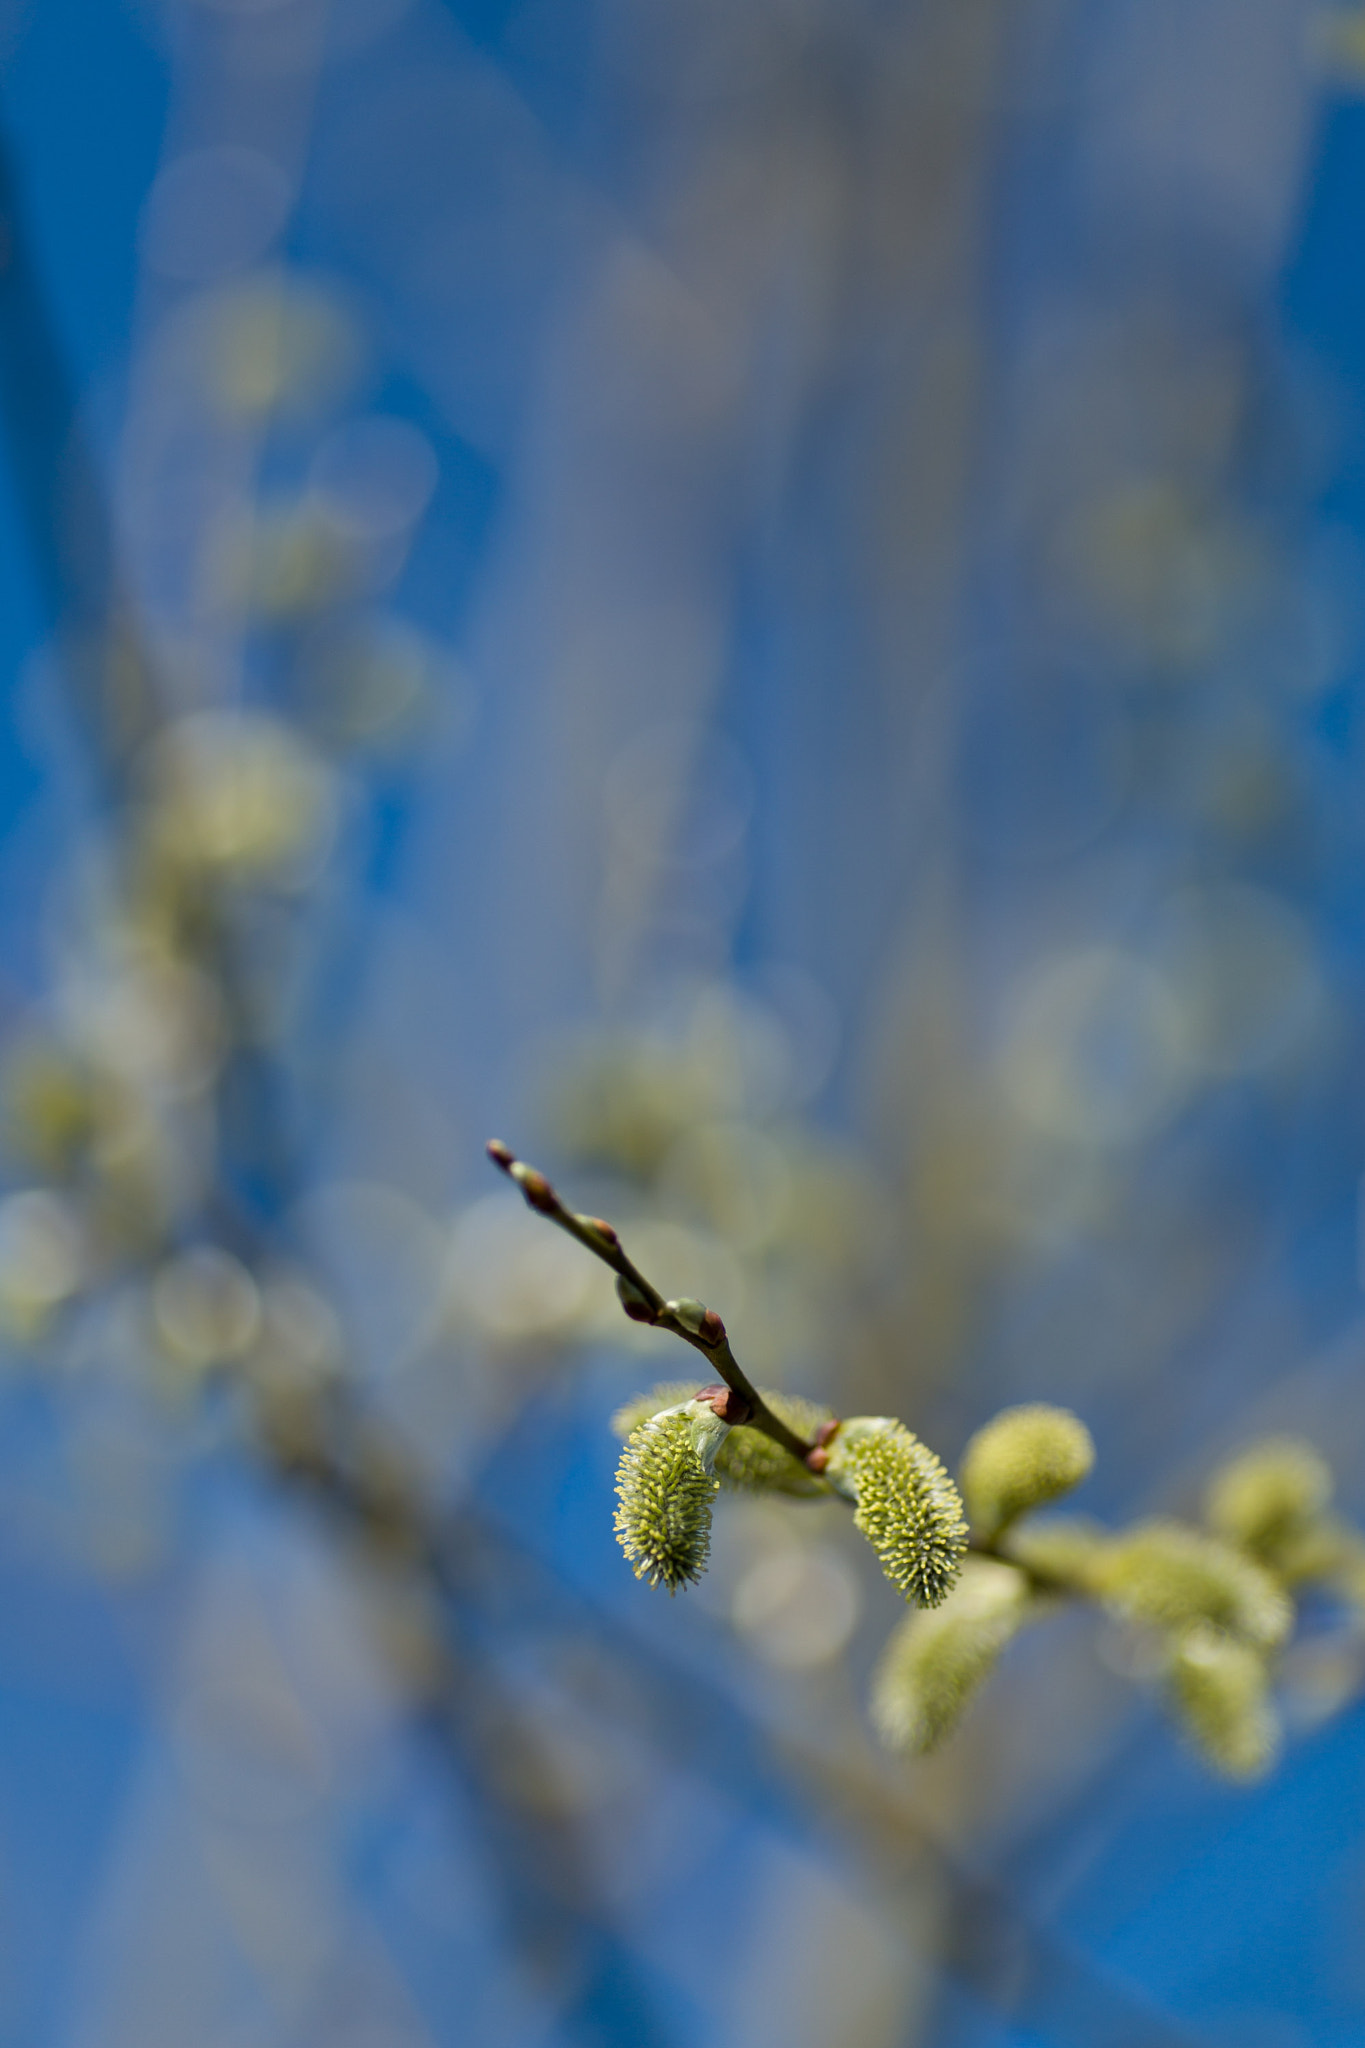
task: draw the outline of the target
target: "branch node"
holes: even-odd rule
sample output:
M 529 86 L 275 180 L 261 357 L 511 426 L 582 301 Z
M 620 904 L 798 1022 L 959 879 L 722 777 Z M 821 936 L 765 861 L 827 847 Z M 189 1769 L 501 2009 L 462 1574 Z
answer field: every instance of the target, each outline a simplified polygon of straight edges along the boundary
M 646 1296 L 624 1275 L 618 1275 L 616 1281 L 616 1292 L 624 1312 L 632 1321 L 653 1325 L 657 1320 L 656 1312 Z
M 715 1349 L 726 1340 L 725 1324 L 717 1313 L 693 1298 L 685 1297 L 665 1303 L 666 1309 L 691 1337 L 708 1349 Z
M 693 1398 L 696 1402 L 708 1404 L 719 1419 L 733 1426 L 749 1423 L 754 1411 L 753 1404 L 736 1390 L 721 1382 L 717 1382 L 700 1388 Z

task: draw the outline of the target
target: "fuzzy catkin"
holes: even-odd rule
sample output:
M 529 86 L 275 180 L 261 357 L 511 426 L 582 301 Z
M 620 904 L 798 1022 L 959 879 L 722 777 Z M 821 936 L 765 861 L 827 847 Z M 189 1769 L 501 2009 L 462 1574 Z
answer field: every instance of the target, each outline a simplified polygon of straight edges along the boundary
M 1264 1659 L 1255 1649 L 1202 1622 L 1185 1631 L 1176 1644 L 1168 1676 L 1173 1704 L 1185 1731 L 1207 1760 L 1225 1776 L 1244 1780 L 1262 1775 L 1274 1759 L 1280 1734 L 1268 1693 L 1268 1677 Z
M 829 1485 L 761 1431 L 742 1425 L 734 1427 L 715 1455 L 714 1473 L 726 1491 L 775 1493 L 794 1498 L 816 1498 L 829 1494 Z M 696 1391 L 695 1382 L 665 1382 L 621 1405 L 610 1418 L 613 1432 L 624 1441 L 649 1417 L 690 1400 Z M 762 1398 L 775 1415 L 802 1437 L 808 1438 L 833 1416 L 829 1409 L 799 1396 L 763 1388 Z
M 1310 1444 L 1289 1437 L 1273 1437 L 1251 1444 L 1215 1471 L 1206 1495 L 1206 1512 L 1210 1526 L 1226 1539 L 1245 1548 L 1262 1559 L 1278 1563 L 1301 1543 L 1303 1536 L 1331 1499 L 1332 1473 L 1319 1452 Z
M 647 1421 L 664 1411 L 691 1400 L 697 1391 L 697 1379 L 660 1383 L 648 1391 L 634 1396 L 617 1408 L 610 1417 L 610 1429 L 624 1443 Z
M 1095 1453 L 1093 1441 L 1084 1423 L 1068 1410 L 1040 1403 L 1012 1407 L 1001 1412 L 974 1435 L 967 1446 L 961 1469 L 962 1489 L 970 1521 L 981 1537 L 989 1541 L 1018 1517 L 1057 1498 L 1080 1483 L 1092 1469 Z
M 1028 1583 L 1023 1573 L 1009 1565 L 969 1556 L 957 1585 L 944 1603 L 933 1612 L 914 1611 L 905 1618 L 890 1638 L 874 1675 L 870 1707 L 874 1725 L 886 1746 L 912 1754 L 928 1754 L 954 1729 L 964 1709 L 1028 1614 Z
M 842 1426 L 831 1447 L 830 1471 L 851 1483 L 856 1495 L 854 1521 L 875 1549 L 886 1575 L 908 1599 L 920 1607 L 935 1607 L 946 1597 L 958 1575 L 968 1539 L 961 1500 L 940 1459 L 904 1426 L 890 1418 L 858 1418 Z
M 829 1486 L 771 1438 L 757 1430 L 740 1424 L 734 1428 L 716 1456 L 715 1471 L 723 1487 L 731 1491 L 777 1493 L 792 1498 L 813 1498 L 829 1494 Z M 831 1410 L 799 1396 L 762 1389 L 762 1398 L 773 1413 L 803 1438 L 810 1439 L 822 1425 L 832 1420 Z
M 709 1553 L 712 1506 L 718 1483 L 706 1472 L 694 1448 L 688 1416 L 677 1412 L 647 1422 L 632 1434 L 619 1460 L 616 1487 L 618 1502 L 614 1523 L 617 1538 L 636 1575 L 653 1587 L 664 1585 L 671 1595 L 702 1576 Z
M 1222 1540 L 1178 1522 L 1158 1519 L 1139 1524 L 1109 1542 L 1102 1551 L 1091 1580 L 1106 1605 L 1126 1619 L 1173 1631 L 1201 1621 L 1256 1646 L 1269 1649 L 1284 1639 L 1293 1622 L 1293 1606 L 1278 1581 L 1257 1563 Z

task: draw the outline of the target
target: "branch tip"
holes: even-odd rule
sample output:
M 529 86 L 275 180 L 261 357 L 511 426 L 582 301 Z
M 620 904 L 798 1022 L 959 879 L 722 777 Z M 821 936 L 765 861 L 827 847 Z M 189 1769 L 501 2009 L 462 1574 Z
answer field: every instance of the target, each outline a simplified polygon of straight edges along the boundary
M 489 1140 L 485 1149 L 490 1159 L 516 1182 L 530 1206 L 545 1215 L 556 1216 L 561 1206 L 557 1194 L 546 1176 L 518 1159 L 509 1146 L 499 1140 Z
M 635 1322 L 667 1329 L 712 1356 L 734 1406 L 713 1406 L 719 1419 L 733 1425 L 745 1422 L 786 1451 L 799 1466 L 817 1449 L 773 1411 L 749 1381 L 732 1354 L 723 1318 L 700 1301 L 687 1297 L 668 1301 L 629 1259 L 613 1226 L 600 1219 L 568 1211 L 546 1176 L 519 1160 L 502 1141 L 490 1141 L 486 1148 L 491 1159 L 518 1184 L 529 1206 L 558 1224 L 615 1272 L 617 1296 L 626 1315 Z M 810 1471 L 824 1470 L 812 1461 Z

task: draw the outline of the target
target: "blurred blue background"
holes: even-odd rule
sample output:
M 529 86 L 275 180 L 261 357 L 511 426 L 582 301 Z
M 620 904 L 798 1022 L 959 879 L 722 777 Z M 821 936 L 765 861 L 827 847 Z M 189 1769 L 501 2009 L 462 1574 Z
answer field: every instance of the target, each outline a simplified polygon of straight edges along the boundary
M 1365 2039 L 1362 1649 L 1309 1633 L 1285 1663 L 1286 1754 L 1263 1785 L 1221 1786 L 1179 1746 L 1124 1642 L 1073 1616 L 1022 1643 L 956 1743 L 924 1765 L 881 1759 L 864 1728 L 865 1680 L 894 1614 L 833 1509 L 724 1508 L 704 1588 L 671 1604 L 632 1581 L 611 1539 L 612 1406 L 680 1365 L 492 1180 L 481 1142 L 498 1133 L 625 1225 L 663 1285 L 716 1301 L 752 1370 L 842 1407 L 900 1413 L 950 1460 L 995 1407 L 1036 1396 L 1077 1407 L 1101 1449 L 1082 1506 L 1104 1518 L 1189 1509 L 1212 1459 L 1265 1428 L 1293 1428 L 1330 1454 L 1346 1511 L 1365 1515 L 1361 1036 L 1365 999 L 1365 11 L 1286 0 L 691 0 L 2 0 L 0 301 L 0 1002 L 12 1140 L 0 1241 L 0 2040 L 20 2048 L 518 2048 L 554 2044 L 1346 2048 Z M 403 1543 L 320 1512 L 292 1427 L 330 1374 L 421 1496 L 451 1518 L 454 1561 L 433 1591 Z M 213 931 L 165 951 L 164 875 L 194 870 Z

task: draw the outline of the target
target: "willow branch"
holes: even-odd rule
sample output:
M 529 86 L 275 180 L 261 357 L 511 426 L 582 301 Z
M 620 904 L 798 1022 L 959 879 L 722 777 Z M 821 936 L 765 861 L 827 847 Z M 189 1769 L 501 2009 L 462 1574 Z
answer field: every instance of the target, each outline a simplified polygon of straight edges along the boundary
M 692 1302 L 668 1301 L 627 1255 L 612 1224 L 569 1210 L 544 1175 L 518 1159 L 506 1145 L 494 1139 L 487 1144 L 488 1157 L 517 1184 L 531 1209 L 559 1225 L 617 1274 L 617 1293 L 629 1319 L 669 1331 L 705 1355 L 725 1385 L 699 1390 L 698 1399 L 707 1398 L 722 1421 L 759 1430 L 813 1472 L 822 1473 L 829 1457 L 825 1445 L 836 1425 L 827 1423 L 813 1438 L 803 1438 L 770 1409 L 735 1359 L 722 1319 L 715 1311 Z

